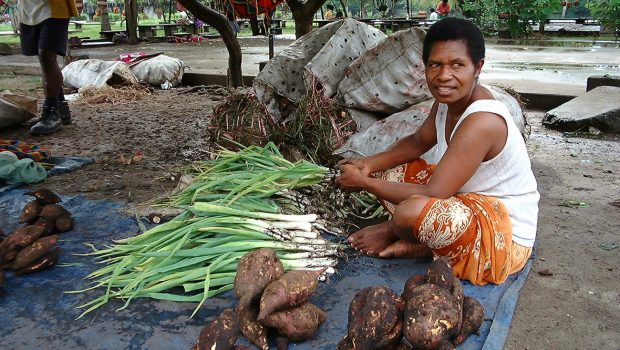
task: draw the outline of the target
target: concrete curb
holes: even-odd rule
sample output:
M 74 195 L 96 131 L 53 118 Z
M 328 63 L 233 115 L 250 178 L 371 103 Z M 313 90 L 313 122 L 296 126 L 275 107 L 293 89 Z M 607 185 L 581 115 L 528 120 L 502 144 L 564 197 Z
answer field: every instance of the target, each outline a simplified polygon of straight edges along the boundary
M 541 93 L 525 92 L 517 91 L 521 96 L 525 102 L 527 108 L 541 110 L 550 110 L 576 97 L 575 95 L 545 94 Z M 183 74 L 182 84 L 186 86 L 211 85 L 217 85 L 226 86 L 227 82 L 227 77 L 222 74 L 215 74 L 197 71 L 190 71 Z M 0 66 L 0 73 L 12 73 L 18 75 L 24 75 L 41 76 L 41 70 L 39 66 L 35 66 L 27 63 L 26 64 L 12 63 L 12 64 Z M 246 86 L 251 86 L 255 76 L 249 75 L 243 75 L 243 84 Z

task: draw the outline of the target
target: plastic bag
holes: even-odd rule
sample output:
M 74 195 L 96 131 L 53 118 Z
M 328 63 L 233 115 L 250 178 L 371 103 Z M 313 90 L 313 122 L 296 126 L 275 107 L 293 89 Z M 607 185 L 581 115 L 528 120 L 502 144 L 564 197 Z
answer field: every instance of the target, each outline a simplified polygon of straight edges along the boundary
M 117 61 L 106 61 L 95 59 L 88 59 L 75 61 L 62 68 L 62 72 L 65 86 L 77 89 L 88 86 L 101 87 L 108 85 L 129 85 L 139 83 L 136 77 L 125 63 Z
M 177 86 L 181 84 L 182 78 L 184 73 L 185 67 L 184 63 L 179 59 L 164 55 L 159 55 L 155 57 L 143 60 L 131 66 L 131 70 L 138 80 L 158 87 L 167 82 L 173 86 Z

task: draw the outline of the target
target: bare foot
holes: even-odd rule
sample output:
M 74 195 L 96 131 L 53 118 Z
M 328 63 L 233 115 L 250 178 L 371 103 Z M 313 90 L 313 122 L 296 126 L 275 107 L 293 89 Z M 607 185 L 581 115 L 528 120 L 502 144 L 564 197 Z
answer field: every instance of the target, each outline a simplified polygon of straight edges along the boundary
M 392 231 L 389 221 L 364 228 L 350 236 L 349 241 L 354 249 L 361 251 L 361 252 L 371 256 L 378 256 L 380 252 L 388 247 L 398 240 L 398 238 Z
M 390 245 L 384 249 L 379 253 L 379 257 L 384 258 L 417 258 L 428 257 L 432 256 L 432 252 L 430 248 L 424 244 L 420 243 L 412 243 L 401 239 Z

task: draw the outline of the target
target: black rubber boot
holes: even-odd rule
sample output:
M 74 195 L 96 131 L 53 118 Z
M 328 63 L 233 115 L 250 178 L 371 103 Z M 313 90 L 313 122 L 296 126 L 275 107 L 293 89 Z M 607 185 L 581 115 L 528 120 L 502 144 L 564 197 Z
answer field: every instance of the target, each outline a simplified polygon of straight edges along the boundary
M 72 118 L 70 110 L 67 101 L 62 101 L 64 102 L 59 102 L 58 111 L 59 116 L 61 121 L 63 125 L 70 125 L 72 122 Z M 37 124 L 41 120 L 40 116 L 39 118 L 30 119 L 29 124 L 31 127 Z
M 61 121 L 63 125 L 69 125 L 72 123 L 72 119 L 70 110 L 67 102 L 66 101 L 62 101 L 60 102 L 59 103 L 59 114 Z
M 58 108 L 44 106 L 42 110 L 41 116 L 39 121 L 34 125 L 30 128 L 29 133 L 32 134 L 44 135 L 51 134 L 62 128 L 63 125 L 60 119 L 59 110 Z

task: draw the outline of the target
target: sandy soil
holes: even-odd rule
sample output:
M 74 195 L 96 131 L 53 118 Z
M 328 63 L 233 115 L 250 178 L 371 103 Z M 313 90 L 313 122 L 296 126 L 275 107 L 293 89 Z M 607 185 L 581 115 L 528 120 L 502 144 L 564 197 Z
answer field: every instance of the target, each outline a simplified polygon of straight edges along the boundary
M 609 203 L 620 199 L 620 144 L 618 136 L 572 137 L 543 128 L 540 123 L 543 112 L 529 111 L 528 116 L 533 129 L 528 143 L 541 194 L 537 259 L 524 288 L 517 306 L 506 349 L 620 349 L 620 297 L 618 285 L 620 278 L 620 248 L 607 250 L 620 242 L 620 208 Z M 212 107 L 222 100 L 222 95 L 177 94 L 173 91 L 154 93 L 143 100 L 129 103 L 91 105 L 72 103 L 74 124 L 49 137 L 28 137 L 24 127 L 0 131 L 0 138 L 23 138 L 49 147 L 55 155 L 96 157 L 96 162 L 77 171 L 47 179 L 44 185 L 64 194 L 81 194 L 94 199 L 106 198 L 131 203 L 141 202 L 173 186 L 179 168 L 193 160 L 203 158 L 209 150 L 206 140 Z M 7 79 L 0 77 L 0 86 L 10 84 L 15 92 L 30 88 L 20 76 Z M 127 165 L 119 162 L 120 156 L 129 157 L 136 154 L 144 154 L 140 161 Z M 562 206 L 569 199 L 585 203 L 585 209 Z M 547 268 L 553 275 L 545 277 L 537 272 Z

